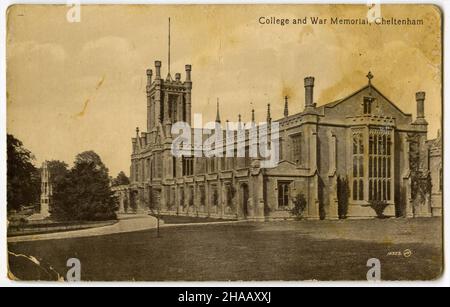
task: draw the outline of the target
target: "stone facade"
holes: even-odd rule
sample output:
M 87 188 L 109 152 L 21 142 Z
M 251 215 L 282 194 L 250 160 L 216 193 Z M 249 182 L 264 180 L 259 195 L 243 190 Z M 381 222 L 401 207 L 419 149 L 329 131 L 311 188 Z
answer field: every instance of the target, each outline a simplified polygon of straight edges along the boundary
M 424 116 L 425 92 L 416 92 L 417 118 L 403 112 L 372 84 L 372 73 L 368 75 L 368 84 L 346 97 L 318 107 L 314 101 L 314 77 L 304 78 L 305 98 L 304 109 L 301 113 L 289 115 L 287 97 L 283 117 L 277 120 L 280 128 L 280 162 L 275 168 L 261 168 L 259 158 L 190 157 L 176 158 L 171 155 L 171 145 L 175 136 L 171 135 L 172 124 L 180 120 L 191 124 L 191 65 L 185 65 L 186 78 L 182 82 L 180 74 L 176 74 L 174 80 L 169 73 L 165 79 L 161 77 L 161 61 L 155 61 L 155 79 L 152 70 L 147 70 L 147 131 L 140 133 L 138 128 L 132 142 L 131 169 L 131 184 L 123 189 L 130 204 L 141 210 L 157 210 L 162 214 L 174 214 L 207 217 L 257 220 L 290 219 L 294 200 L 303 195 L 307 204 L 302 217 L 309 219 L 368 218 L 376 216 L 375 206 L 384 206 L 383 215 L 393 217 L 426 217 L 440 214 L 442 204 L 434 205 L 441 200 L 434 187 L 432 194 L 427 189 L 418 192 L 413 189 L 430 177 L 430 162 L 433 166 L 441 152 L 427 142 L 427 123 Z M 267 121 L 272 122 L 269 105 Z M 435 181 L 436 177 L 433 173 L 430 178 Z M 219 113 L 215 122 L 220 123 Z
M 439 132 L 436 139 L 430 140 L 427 142 L 429 153 L 429 167 L 432 185 L 431 192 L 432 216 L 442 216 L 443 184 L 443 175 L 442 152 L 442 138 Z

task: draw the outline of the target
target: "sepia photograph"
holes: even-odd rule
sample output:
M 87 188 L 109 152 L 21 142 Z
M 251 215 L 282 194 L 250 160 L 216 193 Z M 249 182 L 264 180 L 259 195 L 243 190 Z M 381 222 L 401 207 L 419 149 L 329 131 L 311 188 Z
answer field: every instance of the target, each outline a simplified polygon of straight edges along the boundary
M 76 4 L 44 5 L 19 4 L 10 6 L 6 13 L 6 159 L 7 255 L 8 279 L 14 281 L 183 282 L 390 281 L 433 281 L 441 278 L 444 270 L 443 63 L 443 10 L 434 4 L 361 4 L 312 4 L 82 5 Z M 196 298 L 186 291 L 177 300 L 215 300 L 207 295 Z M 244 297 L 269 303 L 271 293 Z

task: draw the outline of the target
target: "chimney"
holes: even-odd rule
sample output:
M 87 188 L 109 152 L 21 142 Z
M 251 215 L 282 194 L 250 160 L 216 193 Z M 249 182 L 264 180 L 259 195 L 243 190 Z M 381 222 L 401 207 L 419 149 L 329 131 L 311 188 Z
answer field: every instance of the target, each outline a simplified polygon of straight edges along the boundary
M 155 78 L 158 79 L 162 78 L 161 77 L 161 61 L 155 61 L 155 68 L 156 74 Z
M 191 65 L 187 64 L 189 65 L 185 65 L 186 77 L 186 81 L 191 81 Z
M 305 109 L 310 109 L 308 108 L 314 107 L 313 98 L 314 78 L 315 77 L 307 77 L 304 79 L 305 95 Z
M 285 101 L 284 112 L 284 116 L 287 117 L 288 117 L 289 113 L 288 110 L 288 96 L 285 96 Z
M 178 83 L 181 79 L 181 74 L 180 73 L 176 73 L 175 75 L 175 79 Z
M 151 86 L 152 80 L 152 71 L 151 69 L 147 69 L 146 73 L 147 75 L 147 86 Z
M 417 112 L 417 119 L 424 119 L 424 108 L 425 92 L 417 92 L 416 94 Z

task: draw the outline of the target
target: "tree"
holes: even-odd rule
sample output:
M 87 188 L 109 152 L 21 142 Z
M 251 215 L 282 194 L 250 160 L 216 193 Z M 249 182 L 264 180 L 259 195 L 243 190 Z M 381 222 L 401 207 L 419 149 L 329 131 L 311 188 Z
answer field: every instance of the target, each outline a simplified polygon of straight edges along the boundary
M 344 219 L 347 217 L 348 209 L 348 203 L 350 192 L 348 181 L 347 177 L 343 177 L 339 176 L 337 178 L 337 187 L 338 209 L 338 214 L 340 219 Z
M 22 206 L 35 204 L 39 202 L 40 188 L 40 180 L 39 171 L 32 163 L 34 157 L 32 153 L 24 147 L 22 142 L 10 134 L 7 134 L 7 205 L 8 211 L 15 210 L 19 210 Z
M 108 175 L 108 170 L 101 160 L 100 156 L 98 154 L 91 150 L 92 151 L 85 151 L 79 154 L 75 157 L 75 161 L 74 163 L 75 165 L 85 163 L 93 163 L 93 164 L 98 170 L 102 170 L 103 171 Z
M 68 164 L 63 161 L 56 160 L 52 160 L 47 162 L 47 164 L 50 176 L 50 182 L 52 186 L 56 185 L 62 180 L 66 177 L 69 171 Z
M 108 171 L 98 155 L 93 150 L 76 155 L 74 166 L 61 181 L 57 182 L 54 188 L 51 214 L 53 218 L 60 220 L 76 220 L 80 221 L 91 220 L 101 220 L 116 219 L 117 204 L 114 199 L 109 183 Z
M 68 164 L 63 161 L 56 160 L 52 160 L 47 162 L 47 165 L 50 176 L 50 185 L 52 189 L 53 195 L 60 186 L 60 183 L 64 181 L 69 172 Z M 50 213 L 52 213 L 53 205 L 52 206 L 53 198 L 50 203 Z
M 415 134 L 409 136 L 408 140 L 410 145 L 409 156 L 410 165 L 411 187 L 411 197 L 415 205 L 415 206 L 424 202 L 431 193 L 432 185 L 430 173 L 422 164 L 426 162 L 424 160 L 421 156 L 421 150 L 425 150 L 421 148 L 419 135 Z
M 123 171 L 120 171 L 117 176 L 112 182 L 113 186 L 126 185 L 128 185 L 130 183 L 129 179 Z

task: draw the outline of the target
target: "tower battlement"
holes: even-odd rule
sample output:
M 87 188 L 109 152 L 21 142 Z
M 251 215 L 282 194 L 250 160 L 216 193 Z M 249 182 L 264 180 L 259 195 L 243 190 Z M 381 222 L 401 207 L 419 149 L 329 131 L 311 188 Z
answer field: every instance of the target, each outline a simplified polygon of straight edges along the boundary
M 147 120 L 147 131 L 150 132 L 157 127 L 160 123 L 164 125 L 171 124 L 180 121 L 191 123 L 191 93 L 192 87 L 191 72 L 192 68 L 191 65 L 185 65 L 185 81 L 181 80 L 181 73 L 176 73 L 173 79 L 169 70 L 166 78 L 162 78 L 161 72 L 162 64 L 158 59 L 155 63 L 155 77 L 153 80 L 153 74 L 151 69 L 147 69 Z

